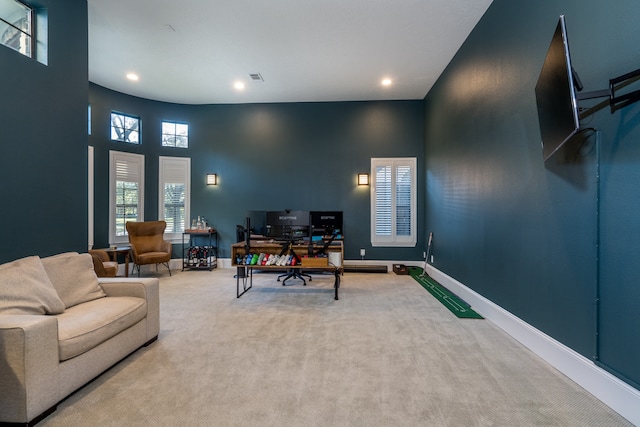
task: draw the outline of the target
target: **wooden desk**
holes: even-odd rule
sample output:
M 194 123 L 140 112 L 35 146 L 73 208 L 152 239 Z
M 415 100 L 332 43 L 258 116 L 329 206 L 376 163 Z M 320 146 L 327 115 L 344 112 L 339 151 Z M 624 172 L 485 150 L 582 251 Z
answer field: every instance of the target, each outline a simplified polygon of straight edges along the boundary
M 242 259 L 249 253 L 280 254 L 284 249 L 293 251 L 297 256 L 301 257 L 308 254 L 309 250 L 309 245 L 305 244 L 290 244 L 267 241 L 251 241 L 248 252 L 244 241 L 232 245 L 231 250 L 232 265 L 238 267 L 236 276 L 237 282 L 237 299 L 252 288 L 253 270 L 267 271 L 272 270 L 292 272 L 301 275 L 305 272 L 307 274 L 314 271 L 326 271 L 334 273 L 334 286 L 335 300 L 339 299 L 338 291 L 340 284 L 340 275 L 342 274 L 343 254 L 343 246 L 341 241 L 333 242 L 327 249 L 327 254 L 334 253 L 333 259 L 339 256 L 339 262 L 336 264 L 329 264 L 322 266 L 307 266 L 302 264 L 283 266 L 272 265 L 268 266 L 262 265 L 244 265 L 237 262 L 238 258 Z M 318 243 L 313 245 L 312 249 L 316 251 L 322 248 L 322 245 Z M 303 280 L 305 287 L 307 282 Z M 242 292 L 240 285 L 242 282 Z

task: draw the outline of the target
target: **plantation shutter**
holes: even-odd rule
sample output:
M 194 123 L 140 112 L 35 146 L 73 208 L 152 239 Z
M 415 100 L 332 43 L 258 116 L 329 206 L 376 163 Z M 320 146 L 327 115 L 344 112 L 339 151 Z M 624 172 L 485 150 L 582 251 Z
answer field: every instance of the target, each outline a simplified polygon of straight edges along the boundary
M 393 208 L 392 201 L 392 182 L 391 167 L 388 165 L 375 166 L 375 209 L 376 213 L 375 218 L 375 234 L 378 236 L 391 236 L 392 232 L 392 212 Z
M 122 243 L 128 241 L 126 226 L 126 221 L 143 221 L 144 177 L 144 156 L 138 154 L 110 151 L 110 243 Z
M 190 158 L 166 157 L 160 156 L 159 161 L 159 206 L 158 217 L 165 220 L 167 224 L 166 233 L 168 239 L 177 239 L 187 226 L 189 214 L 190 196 Z
M 371 240 L 372 246 L 415 246 L 417 241 L 416 218 L 416 158 L 372 158 L 372 169 L 371 208 L 372 219 Z

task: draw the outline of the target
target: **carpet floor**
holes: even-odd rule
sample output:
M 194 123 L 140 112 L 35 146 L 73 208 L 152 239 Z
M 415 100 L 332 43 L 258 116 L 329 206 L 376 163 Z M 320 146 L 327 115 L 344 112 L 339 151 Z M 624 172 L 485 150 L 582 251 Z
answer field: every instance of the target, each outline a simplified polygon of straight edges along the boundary
M 411 277 L 388 274 L 344 273 L 338 302 L 333 297 L 333 276 L 316 274 L 307 287 L 290 281 L 284 288 L 272 273 L 254 274 L 254 287 L 238 300 L 233 268 L 210 271 L 184 271 L 169 277 L 160 274 L 161 329 L 158 341 L 134 353 L 61 403 L 56 411 L 38 425 L 45 427 L 66 426 L 306 426 L 626 426 L 630 423 L 491 323 L 482 319 L 459 319 L 437 301 Z

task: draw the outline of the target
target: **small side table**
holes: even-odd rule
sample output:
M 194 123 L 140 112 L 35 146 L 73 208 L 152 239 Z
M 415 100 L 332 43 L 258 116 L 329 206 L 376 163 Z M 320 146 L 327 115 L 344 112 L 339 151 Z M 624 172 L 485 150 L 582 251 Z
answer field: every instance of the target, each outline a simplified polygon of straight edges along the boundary
M 120 254 L 124 255 L 125 263 L 125 277 L 129 277 L 129 262 L 131 246 L 116 246 L 116 247 L 112 247 L 101 249 L 105 251 L 110 257 L 112 261 L 117 262 L 117 258 Z

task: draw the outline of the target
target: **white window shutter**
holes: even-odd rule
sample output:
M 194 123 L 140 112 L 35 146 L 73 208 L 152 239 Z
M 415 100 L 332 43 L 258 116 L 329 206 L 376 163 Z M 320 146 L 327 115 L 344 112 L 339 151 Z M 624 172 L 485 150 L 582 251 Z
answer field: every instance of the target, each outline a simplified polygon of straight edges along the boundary
M 417 242 L 416 181 L 416 158 L 371 158 L 371 167 L 372 184 L 371 193 L 371 246 L 415 246 Z
M 159 156 L 159 195 L 158 218 L 167 221 L 166 238 L 170 240 L 180 240 L 181 234 L 188 226 L 190 211 L 190 158 L 184 157 L 169 157 Z
M 110 196 L 109 207 L 110 211 L 109 218 L 109 236 L 110 244 L 124 243 L 128 242 L 125 224 L 129 221 L 144 221 L 144 155 L 114 151 L 110 151 Z

